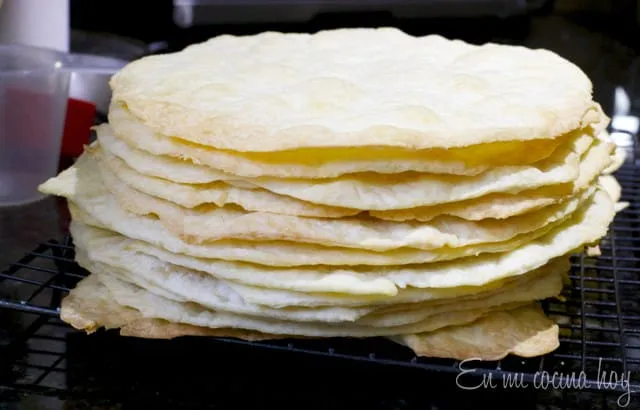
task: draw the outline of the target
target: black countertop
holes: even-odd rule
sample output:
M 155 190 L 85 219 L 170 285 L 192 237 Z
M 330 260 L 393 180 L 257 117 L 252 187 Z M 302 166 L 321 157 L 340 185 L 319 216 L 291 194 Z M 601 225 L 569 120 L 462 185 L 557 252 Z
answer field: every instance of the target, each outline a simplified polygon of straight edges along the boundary
M 115 403 L 107 404 L 89 400 L 81 403 L 33 396 L 21 396 L 12 403 L 0 396 L 0 408 L 33 408 L 37 409 L 76 408 L 124 408 L 127 404 L 134 408 L 148 408 L 149 401 L 136 404 L 131 402 L 136 396 L 134 385 L 151 380 L 158 386 L 156 395 L 159 402 L 177 409 L 177 404 L 167 404 L 165 391 L 177 390 L 185 399 L 191 397 L 196 401 L 188 408 L 367 408 L 450 408 L 465 408 L 459 399 L 465 395 L 448 378 L 369 368 L 347 369 L 339 362 L 323 359 L 308 363 L 298 356 L 270 354 L 267 358 L 255 352 L 238 351 L 238 347 L 212 343 L 197 355 L 176 356 L 178 350 L 183 353 L 193 349 L 173 341 L 171 349 L 165 342 L 154 345 L 159 349 L 137 350 L 123 341 L 112 338 L 89 338 L 81 336 L 69 338 L 69 348 L 84 364 L 84 370 L 71 367 L 66 381 L 62 375 L 58 383 L 64 384 L 84 378 L 83 389 L 91 388 L 90 376 L 86 372 L 90 365 L 92 355 L 118 355 L 121 364 L 123 356 L 132 356 L 124 362 L 138 360 L 136 370 L 98 368 L 103 378 L 122 379 L 132 386 L 132 393 L 123 405 L 124 398 L 113 398 Z M 467 38 L 515 43 L 554 50 L 579 65 L 593 80 L 597 99 L 610 114 L 615 86 L 625 86 L 636 100 L 640 100 L 640 59 L 632 41 L 626 41 L 609 33 L 619 32 L 599 18 L 574 18 L 559 16 L 541 16 L 530 21 L 520 20 L 507 24 L 502 29 L 474 24 L 475 30 L 462 30 Z M 40 243 L 51 238 L 61 239 L 64 222 L 59 201 L 49 198 L 27 206 L 0 209 L 0 268 L 15 261 Z M 525 408 L 534 408 L 537 401 L 555 395 L 547 391 L 530 395 L 523 393 L 495 395 L 475 392 L 473 407 L 478 408 L 481 399 L 496 400 Z M 162 379 L 175 383 L 181 379 L 198 388 L 200 395 L 196 398 L 190 388 L 163 385 Z M 23 319 L 15 313 L 0 311 L 0 323 L 19 323 Z M 10 287 L 1 283 L 0 296 L 20 296 L 20 287 Z M 353 387 L 360 379 L 370 384 L 363 389 Z M 207 375 L 194 378 L 192 373 L 203 370 Z M 411 22 L 411 30 L 415 32 L 421 23 Z M 589 402 L 592 408 L 600 407 L 599 402 Z M 289 372 L 287 377 L 277 376 L 280 371 Z M 436 405 L 430 404 L 429 396 L 435 398 Z M 0 325 L 0 330 L 9 329 L 13 327 Z M 349 395 L 351 400 L 337 399 Z M 141 367 L 152 371 L 141 372 Z

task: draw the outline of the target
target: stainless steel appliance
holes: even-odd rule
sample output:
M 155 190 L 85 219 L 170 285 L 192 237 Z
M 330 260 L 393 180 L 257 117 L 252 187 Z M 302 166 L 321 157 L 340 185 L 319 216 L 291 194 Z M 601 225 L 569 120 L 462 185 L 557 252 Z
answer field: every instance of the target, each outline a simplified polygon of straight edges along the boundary
M 263 22 L 305 22 L 322 13 L 347 12 L 389 12 L 395 17 L 401 18 L 494 16 L 503 17 L 526 14 L 544 6 L 550 0 L 381 0 L 232 0 L 173 0 L 174 10 L 174 23 L 183 28 L 209 24 Z

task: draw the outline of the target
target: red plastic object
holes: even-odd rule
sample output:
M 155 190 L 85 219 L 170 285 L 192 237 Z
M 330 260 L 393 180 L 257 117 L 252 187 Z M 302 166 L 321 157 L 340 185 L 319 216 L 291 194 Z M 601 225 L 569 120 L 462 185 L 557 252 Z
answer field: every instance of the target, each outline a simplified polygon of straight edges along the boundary
M 60 156 L 74 158 L 82 154 L 84 147 L 89 141 L 91 133 L 91 128 L 94 124 L 94 119 L 96 112 L 96 107 L 93 103 L 77 99 L 69 98 L 68 101 Z

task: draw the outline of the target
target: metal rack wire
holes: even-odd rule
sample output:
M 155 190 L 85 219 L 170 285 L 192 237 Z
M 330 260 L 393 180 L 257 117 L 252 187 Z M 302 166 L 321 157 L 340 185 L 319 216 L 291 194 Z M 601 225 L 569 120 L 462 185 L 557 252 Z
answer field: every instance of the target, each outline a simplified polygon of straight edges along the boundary
M 554 372 L 575 376 L 574 385 L 561 386 L 565 390 L 616 393 L 619 399 L 624 392 L 640 391 L 640 261 L 640 169 L 634 164 L 626 164 L 615 174 L 623 187 L 622 200 L 630 203 L 629 207 L 618 214 L 607 237 L 600 243 L 601 256 L 577 255 L 573 261 L 573 268 L 563 301 L 546 301 L 544 307 L 561 325 L 561 348 L 547 356 L 525 360 L 512 357 L 496 362 L 474 363 L 474 377 L 485 377 L 490 374 L 497 379 L 509 374 L 527 384 L 544 383 L 545 373 L 549 383 Z M 12 300 L 0 300 L 0 307 L 35 318 L 10 343 L 0 346 L 0 392 L 21 391 L 64 396 L 72 393 L 68 368 L 69 344 L 72 337 L 92 339 L 70 329 L 58 319 L 60 299 L 87 273 L 74 263 L 74 249 L 69 237 L 61 241 L 52 240 L 42 244 L 0 273 L 0 287 L 16 286 L 22 294 Z M 300 341 L 248 342 L 231 339 L 209 340 L 210 343 L 233 345 L 252 351 L 269 350 L 379 365 L 426 370 L 440 374 L 459 374 L 462 363 L 452 360 L 417 358 L 409 350 L 390 342 L 376 339 L 362 340 L 337 339 Z M 585 372 L 584 381 L 580 375 L 581 370 Z

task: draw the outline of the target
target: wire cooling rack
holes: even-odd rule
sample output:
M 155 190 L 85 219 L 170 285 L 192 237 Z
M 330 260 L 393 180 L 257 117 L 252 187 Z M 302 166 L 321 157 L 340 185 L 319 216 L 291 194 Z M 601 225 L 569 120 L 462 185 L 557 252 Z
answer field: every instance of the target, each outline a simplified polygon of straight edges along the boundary
M 119 337 L 103 331 L 87 336 L 71 329 L 58 318 L 61 298 L 87 273 L 74 262 L 74 249 L 70 238 L 43 243 L 0 273 L 0 289 L 14 288 L 17 296 L 0 300 L 4 312 L 31 318 L 9 337 L 7 342 L 0 344 L 0 394 L 27 392 L 58 396 L 113 394 L 131 391 L 141 379 L 153 379 L 151 397 L 170 387 L 153 377 L 167 372 L 157 367 L 158 361 L 182 369 L 180 379 L 193 372 L 191 367 L 183 368 L 184 363 L 202 364 L 203 357 L 183 355 L 198 351 L 222 352 L 225 361 L 233 354 L 243 356 L 246 364 L 258 355 L 279 357 L 273 366 L 282 366 L 285 360 L 313 357 L 320 358 L 320 368 L 336 366 L 344 371 L 345 362 L 388 369 L 419 370 L 421 378 L 426 374 L 456 377 L 456 387 L 502 388 L 507 383 L 512 390 L 524 387 L 567 394 L 593 394 L 613 400 L 612 406 L 624 404 L 634 391 L 640 391 L 640 168 L 635 164 L 626 164 L 615 174 L 623 187 L 622 200 L 631 204 L 618 214 L 607 237 L 600 244 L 601 256 L 578 255 L 573 258 L 570 282 L 564 293 L 565 301 L 545 301 L 544 308 L 561 326 L 561 347 L 556 351 L 543 357 L 527 359 L 511 357 L 495 362 L 460 363 L 454 360 L 417 358 L 408 349 L 385 340 L 371 339 L 358 340 L 340 339 L 301 341 L 248 342 L 230 339 L 181 338 L 170 341 L 152 341 Z M 141 366 L 152 369 L 143 375 L 131 376 L 126 364 L 141 360 L 146 354 L 150 360 Z

